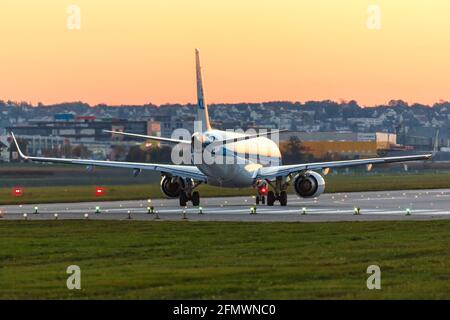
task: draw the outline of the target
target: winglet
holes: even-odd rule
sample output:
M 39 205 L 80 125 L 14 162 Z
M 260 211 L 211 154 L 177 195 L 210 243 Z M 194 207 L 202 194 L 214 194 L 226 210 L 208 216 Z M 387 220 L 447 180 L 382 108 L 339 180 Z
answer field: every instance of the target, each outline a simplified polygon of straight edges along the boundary
M 20 148 L 15 136 L 13 132 L 11 130 L 11 134 L 13 139 L 16 146 L 17 151 L 19 154 L 21 158 L 28 159 L 28 157 L 24 155 Z

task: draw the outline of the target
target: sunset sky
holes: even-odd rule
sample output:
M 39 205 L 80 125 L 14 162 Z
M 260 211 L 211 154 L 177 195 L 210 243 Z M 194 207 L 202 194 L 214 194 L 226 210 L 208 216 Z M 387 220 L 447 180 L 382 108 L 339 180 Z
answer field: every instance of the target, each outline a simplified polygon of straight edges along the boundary
M 361 104 L 369 106 L 395 99 L 431 104 L 440 100 L 450 100 L 450 0 L 341 0 L 70 0 L 0 0 L 0 99 L 46 104 L 69 101 L 83 101 L 93 104 L 187 103 L 195 101 L 194 48 L 201 50 L 207 98 L 210 103 L 229 102 L 258 102 L 274 100 L 298 101 L 332 99 L 337 101 L 355 99 Z M 73 4 L 81 8 L 81 30 L 67 29 L 67 8 Z M 367 23 L 369 18 L 368 7 L 375 4 L 381 9 L 381 29 L 369 29 Z

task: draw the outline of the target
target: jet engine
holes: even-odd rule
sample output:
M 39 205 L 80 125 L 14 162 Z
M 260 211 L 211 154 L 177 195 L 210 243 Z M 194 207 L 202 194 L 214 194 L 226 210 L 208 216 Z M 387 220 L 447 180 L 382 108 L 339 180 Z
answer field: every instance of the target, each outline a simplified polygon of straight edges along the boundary
M 173 177 L 163 176 L 160 183 L 160 188 L 164 195 L 165 195 L 170 198 L 175 198 L 179 197 L 182 187 L 183 180 L 176 177 Z
M 300 197 L 307 198 L 316 197 L 320 195 L 324 192 L 325 188 L 325 181 L 321 175 L 313 171 L 308 171 L 298 175 L 295 179 L 294 184 L 294 188 L 296 192 Z

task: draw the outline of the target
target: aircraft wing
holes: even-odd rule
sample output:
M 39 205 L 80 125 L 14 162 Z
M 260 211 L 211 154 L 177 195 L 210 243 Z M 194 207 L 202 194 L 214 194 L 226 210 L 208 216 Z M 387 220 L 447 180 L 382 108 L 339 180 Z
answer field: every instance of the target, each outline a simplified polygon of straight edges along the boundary
M 13 133 L 11 132 L 12 137 L 17 148 L 19 154 L 23 159 L 40 162 L 72 164 L 90 166 L 95 166 L 119 168 L 124 168 L 157 171 L 175 176 L 194 179 L 194 180 L 206 182 L 207 180 L 206 176 L 195 166 L 173 165 L 163 164 L 141 163 L 125 162 L 109 161 L 95 160 L 79 159 L 57 158 L 37 157 L 24 155 L 19 146 Z
M 424 155 L 405 156 L 393 157 L 386 157 L 366 159 L 351 160 L 337 161 L 325 162 L 309 163 L 293 165 L 288 165 L 268 167 L 261 167 L 255 178 L 268 179 L 272 179 L 278 176 L 286 176 L 290 174 L 300 172 L 306 170 L 317 170 L 329 168 L 351 167 L 355 166 L 380 164 L 402 162 L 414 161 L 429 160 L 432 156 L 431 154 Z

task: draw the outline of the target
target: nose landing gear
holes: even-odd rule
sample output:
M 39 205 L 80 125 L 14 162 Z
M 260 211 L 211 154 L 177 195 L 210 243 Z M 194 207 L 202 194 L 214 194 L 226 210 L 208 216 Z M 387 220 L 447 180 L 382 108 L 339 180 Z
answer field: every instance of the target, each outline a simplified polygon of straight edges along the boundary
M 256 205 L 259 205 L 261 202 L 261 204 L 265 204 L 266 200 L 266 197 L 263 195 L 257 195 L 256 198 Z
M 265 185 L 258 187 L 258 193 L 256 197 L 256 205 L 263 204 L 267 203 L 266 202 L 266 198 L 267 192 L 268 189 L 266 185 Z

